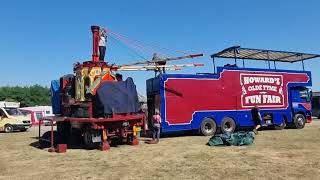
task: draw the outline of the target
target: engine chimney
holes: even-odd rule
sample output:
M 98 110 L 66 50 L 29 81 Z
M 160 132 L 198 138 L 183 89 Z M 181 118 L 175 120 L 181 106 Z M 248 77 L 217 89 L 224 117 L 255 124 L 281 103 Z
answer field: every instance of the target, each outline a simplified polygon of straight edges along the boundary
M 92 62 L 98 62 L 99 60 L 99 56 L 98 52 L 99 46 L 100 35 L 99 33 L 100 27 L 98 26 L 91 26 L 91 29 L 93 37 L 93 42 L 92 57 Z

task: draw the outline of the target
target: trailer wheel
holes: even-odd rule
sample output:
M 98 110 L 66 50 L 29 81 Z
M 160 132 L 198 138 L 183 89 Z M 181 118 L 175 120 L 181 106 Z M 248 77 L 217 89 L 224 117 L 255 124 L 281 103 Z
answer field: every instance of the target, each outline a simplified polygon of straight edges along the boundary
M 207 136 L 211 136 L 215 134 L 216 130 L 216 123 L 213 119 L 209 118 L 204 118 L 202 122 L 201 121 L 200 131 L 202 135 Z
M 296 114 L 294 117 L 294 126 L 296 129 L 300 129 L 304 128 L 306 121 L 306 119 L 304 115 L 300 114 Z
M 93 135 L 91 131 L 85 131 L 85 134 L 84 132 L 83 137 L 84 143 L 87 149 L 93 149 L 97 147 L 98 145 L 98 144 L 93 142 L 92 139 L 92 135 Z
M 224 133 L 233 133 L 236 128 L 236 126 L 235 122 L 232 118 L 228 117 L 227 117 L 223 118 L 223 119 L 221 123 L 221 131 Z
M 4 131 L 7 133 L 13 132 L 13 126 L 10 124 L 6 124 L 4 127 Z

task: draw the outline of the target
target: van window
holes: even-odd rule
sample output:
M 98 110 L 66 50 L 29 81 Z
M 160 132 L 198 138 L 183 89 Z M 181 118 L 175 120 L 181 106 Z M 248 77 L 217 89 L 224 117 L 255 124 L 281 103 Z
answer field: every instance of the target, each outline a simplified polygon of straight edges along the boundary
M 5 114 L 1 108 L 0 110 L 0 117 L 4 117 L 5 115 Z
M 10 116 L 19 116 L 23 115 L 20 111 L 19 109 L 15 108 L 5 108 L 5 109 Z
M 37 119 L 39 119 L 43 117 L 43 114 L 41 112 L 37 112 L 36 115 Z
M 50 114 L 50 111 L 45 111 L 46 116 L 47 115 Z

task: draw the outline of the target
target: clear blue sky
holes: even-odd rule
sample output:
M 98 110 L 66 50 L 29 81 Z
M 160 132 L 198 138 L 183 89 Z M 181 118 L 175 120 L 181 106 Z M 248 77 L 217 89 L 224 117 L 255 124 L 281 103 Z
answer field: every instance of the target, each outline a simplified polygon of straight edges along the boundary
M 125 1 L 121 0 L 113 1 L 62 1 L 57 0 L 53 1 L 30 0 L 26 1 L 2 0 L 0 4 L 0 59 L 1 65 L 0 86 L 11 85 L 26 85 L 39 84 L 49 86 L 52 79 L 57 79 L 64 74 L 72 73 L 72 66 L 74 62 L 91 59 L 91 37 L 90 26 L 95 24 L 103 26 L 132 38 L 147 43 L 154 43 L 162 47 L 180 50 L 193 53 L 200 52 L 206 54 L 203 58 L 186 61 L 180 63 L 198 62 L 207 63 L 205 67 L 182 70 L 183 73 L 209 72 L 213 70 L 209 55 L 230 46 L 237 45 L 244 47 L 307 52 L 320 54 L 320 1 L 316 0 L 303 1 L 299 0 L 280 0 L 257 1 L 253 0 L 215 1 L 179 1 L 167 0 L 155 1 L 145 0 Z M 107 48 L 107 60 L 112 63 L 122 64 L 141 59 L 123 46 L 111 39 Z M 313 74 L 313 89 L 320 90 L 320 58 L 305 63 L 307 70 L 311 70 Z M 153 72 L 132 72 L 123 74 L 133 76 L 140 92 L 145 92 L 145 80 L 153 76 Z M 300 65 L 290 65 L 278 64 L 279 68 L 300 69 Z M 266 63 L 246 62 L 249 66 L 267 67 Z M 143 57 L 148 57 L 152 54 L 142 53 Z

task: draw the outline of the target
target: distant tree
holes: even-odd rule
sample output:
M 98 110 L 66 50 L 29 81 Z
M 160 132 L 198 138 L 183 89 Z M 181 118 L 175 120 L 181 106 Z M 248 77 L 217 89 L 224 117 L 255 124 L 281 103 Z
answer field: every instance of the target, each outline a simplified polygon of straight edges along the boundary
M 43 105 L 50 105 L 51 100 L 50 97 L 50 90 L 48 87 L 44 87 L 39 85 L 32 85 L 34 86 L 26 87 L 18 87 L 20 86 L 10 87 L 11 86 L 0 87 L 0 101 L 13 101 L 20 102 L 21 107 Z

